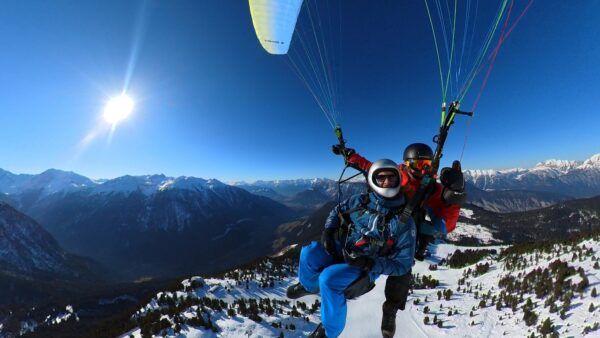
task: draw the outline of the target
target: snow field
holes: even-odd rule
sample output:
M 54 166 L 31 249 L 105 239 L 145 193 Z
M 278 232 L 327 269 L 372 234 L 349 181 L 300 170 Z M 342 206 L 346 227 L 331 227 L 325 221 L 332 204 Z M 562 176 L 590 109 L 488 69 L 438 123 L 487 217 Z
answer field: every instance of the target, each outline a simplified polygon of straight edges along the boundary
M 573 246 L 556 245 L 552 253 L 528 252 L 518 257 L 528 264 L 511 271 L 505 261 L 498 261 L 498 255 L 488 256 L 477 264 L 489 263 L 489 270 L 481 275 L 464 276 L 468 270 L 474 271 L 476 264 L 455 270 L 438 263 L 458 249 L 495 249 L 499 252 L 507 246 L 465 247 L 442 243 L 432 248 L 433 255 L 423 262 L 416 262 L 412 274 L 429 275 L 439 280 L 440 284 L 436 289 L 415 289 L 409 297 L 405 311 L 398 311 L 396 337 L 511 337 L 540 336 L 538 328 L 546 318 L 550 318 L 560 336 L 585 337 L 600 336 L 600 330 L 585 334 L 585 327 L 591 328 L 598 320 L 599 309 L 589 312 L 590 304 L 600 307 L 600 297 L 593 298 L 591 294 L 593 287 L 600 288 L 600 270 L 594 268 L 600 249 L 600 242 L 596 240 L 585 240 Z M 499 280 L 508 275 L 521 277 L 538 268 L 545 269 L 558 258 L 576 270 L 582 267 L 590 285 L 581 293 L 576 293 L 563 320 L 558 312 L 550 313 L 550 307 L 544 307 L 545 298 L 537 299 L 535 294 L 525 293 L 515 312 L 509 307 L 502 307 L 499 311 L 491 303 L 491 296 L 481 308 L 482 295 L 498 296 L 502 290 L 498 284 Z M 203 328 L 184 326 L 178 335 L 170 329 L 165 336 L 172 337 L 276 337 L 283 333 L 285 337 L 303 337 L 309 334 L 320 320 L 318 311 L 314 313 L 303 312 L 301 317 L 290 316 L 288 312 L 301 301 L 310 307 L 318 296 L 308 296 L 296 301 L 290 301 L 283 312 L 269 316 L 261 314 L 262 322 L 256 322 L 242 315 L 228 316 L 225 311 L 214 313 L 211 319 L 221 330 L 217 333 Z M 228 304 L 243 298 L 286 300 L 285 293 L 286 287 L 297 280 L 293 273 L 274 286 L 265 288 L 259 286 L 259 282 L 266 277 L 256 273 L 254 281 L 238 283 L 232 279 L 209 279 L 193 278 L 182 282 L 183 289 L 169 295 L 179 297 L 207 297 L 222 300 Z M 374 290 L 356 300 L 348 301 L 347 326 L 340 337 L 346 338 L 359 338 L 380 337 L 381 307 L 384 301 L 385 275 L 378 280 Z M 524 320 L 523 306 L 529 298 L 534 303 L 533 310 L 539 316 L 536 324 L 527 326 Z M 159 295 L 138 312 L 142 313 L 158 307 Z M 450 289 L 454 292 L 449 300 L 438 299 L 438 292 Z M 292 330 L 273 327 L 272 323 L 292 324 L 296 327 Z M 581 254 L 572 262 L 573 254 L 578 247 L 584 253 L 592 250 L 593 254 Z M 582 280 L 578 273 L 567 278 L 575 285 Z M 189 292 L 193 281 L 202 282 L 205 286 Z M 196 315 L 194 308 L 184 311 L 183 315 L 188 318 Z M 122 336 L 142 337 L 137 329 Z M 435 315 L 442 322 L 441 327 L 432 323 Z M 429 325 L 424 324 L 425 316 L 429 316 Z M 459 280 L 465 278 L 465 283 L 459 286 Z M 430 270 L 430 265 L 437 265 L 437 269 Z M 426 315 L 425 306 L 430 310 Z

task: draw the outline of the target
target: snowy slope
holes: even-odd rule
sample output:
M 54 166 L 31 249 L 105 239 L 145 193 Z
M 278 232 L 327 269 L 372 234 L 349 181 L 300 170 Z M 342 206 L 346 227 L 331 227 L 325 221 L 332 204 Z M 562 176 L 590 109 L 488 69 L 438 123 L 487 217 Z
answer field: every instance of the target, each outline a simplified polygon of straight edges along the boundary
M 498 244 L 502 243 L 502 241 L 494 237 L 494 233 L 489 228 L 477 223 L 477 222 L 473 216 L 473 211 L 469 209 L 463 208 L 460 211 L 460 216 L 469 220 L 471 222 L 464 222 L 458 221 L 455 230 L 448 234 L 447 238 L 450 242 L 461 243 L 468 242 L 485 245 Z
M 479 260 L 465 263 L 457 259 L 446 260 L 457 250 L 465 251 L 478 248 L 442 244 L 430 248 L 435 252 L 427 261 L 416 263 L 412 274 L 420 276 L 427 275 L 439 281 L 439 285 L 431 289 L 415 287 L 409 298 L 406 309 L 397 316 L 397 337 L 519 337 L 540 334 L 542 322 L 549 318 L 560 335 L 580 337 L 597 326 L 600 309 L 590 308 L 590 304 L 600 305 L 600 298 L 592 297 L 593 288 L 597 288 L 600 281 L 600 267 L 597 263 L 600 246 L 600 235 L 595 237 L 550 245 L 524 245 L 512 248 L 495 246 L 484 248 L 495 250 L 498 254 L 487 255 Z M 165 325 L 153 324 L 158 336 L 176 336 L 175 328 L 179 329 L 179 337 L 276 337 L 283 333 L 285 337 L 302 337 L 311 332 L 319 321 L 318 312 L 311 312 L 311 305 L 319 298 L 312 296 L 286 303 L 284 290 L 295 278 L 295 262 L 290 259 L 271 258 L 248 270 L 236 270 L 219 279 L 202 279 L 198 277 L 183 281 L 179 290 L 159 294 L 134 315 L 141 324 L 154 310 L 154 321 Z M 381 277 L 373 291 L 349 303 L 347 325 L 341 337 L 380 337 L 381 304 L 384 300 L 385 277 Z M 274 303 L 274 313 L 267 314 L 256 306 L 258 322 L 249 318 L 253 315 L 241 314 L 239 299 L 256 299 L 258 304 Z M 219 329 L 211 330 L 188 321 L 200 315 Z M 142 337 L 138 328 L 122 336 Z M 544 289 L 544 276 L 551 278 L 551 288 Z M 520 282 L 519 287 L 506 285 L 509 280 Z M 470 264 L 459 268 L 450 268 L 451 264 Z M 434 315 L 441 323 L 433 326 Z M 599 335 L 600 331 L 594 331 L 587 336 Z M 445 300 L 447 291 L 452 289 L 452 294 Z M 298 311 L 297 316 L 291 314 L 295 306 Z M 145 322 L 146 329 L 151 330 L 152 326 Z M 429 318 L 430 324 L 424 324 L 425 317 Z M 438 292 L 445 294 L 438 300 Z M 466 257 L 477 256 L 467 252 Z M 216 310 L 213 303 L 220 303 Z M 274 284 L 269 286 L 272 277 Z

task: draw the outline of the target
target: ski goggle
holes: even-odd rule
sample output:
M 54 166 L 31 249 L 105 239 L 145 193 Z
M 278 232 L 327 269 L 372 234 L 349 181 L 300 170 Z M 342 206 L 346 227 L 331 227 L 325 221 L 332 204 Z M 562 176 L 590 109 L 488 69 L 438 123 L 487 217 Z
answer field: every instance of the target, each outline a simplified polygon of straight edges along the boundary
M 405 165 L 409 167 L 414 170 L 421 171 L 427 168 L 431 167 L 432 161 L 433 160 L 426 160 L 422 159 L 416 160 L 413 159 L 405 161 Z

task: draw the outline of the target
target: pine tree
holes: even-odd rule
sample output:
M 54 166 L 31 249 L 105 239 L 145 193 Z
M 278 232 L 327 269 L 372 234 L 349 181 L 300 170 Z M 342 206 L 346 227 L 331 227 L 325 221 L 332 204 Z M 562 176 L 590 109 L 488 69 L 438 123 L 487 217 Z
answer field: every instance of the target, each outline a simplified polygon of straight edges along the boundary
M 424 324 L 427 325 L 429 325 L 429 322 L 430 320 L 428 316 L 425 316 L 424 320 Z
M 534 311 L 527 308 L 525 309 L 524 310 L 524 314 L 523 319 L 525 322 L 527 326 L 531 326 L 537 323 L 538 317 L 538 316 Z
M 593 297 L 597 297 L 597 291 L 595 287 L 592 289 L 591 296 Z
M 566 318 L 566 310 L 563 308 L 560 312 L 560 318 L 563 320 L 567 319 Z
M 589 310 L 589 312 L 594 312 L 595 308 L 594 304 L 592 303 L 590 303 Z
M 551 318 L 546 318 L 542 324 L 539 330 L 540 334 L 545 335 L 550 334 L 554 331 L 554 327 L 552 321 L 549 319 Z

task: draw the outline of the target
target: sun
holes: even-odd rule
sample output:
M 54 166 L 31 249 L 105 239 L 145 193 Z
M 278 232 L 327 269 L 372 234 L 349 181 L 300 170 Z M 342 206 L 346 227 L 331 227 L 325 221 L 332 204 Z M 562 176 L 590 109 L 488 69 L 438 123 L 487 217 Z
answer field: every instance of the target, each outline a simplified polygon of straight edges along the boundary
M 105 107 L 103 115 L 105 120 L 110 124 L 115 125 L 119 122 L 125 119 L 130 115 L 133 110 L 134 104 L 133 100 L 123 93 L 122 95 L 112 98 L 108 101 Z

